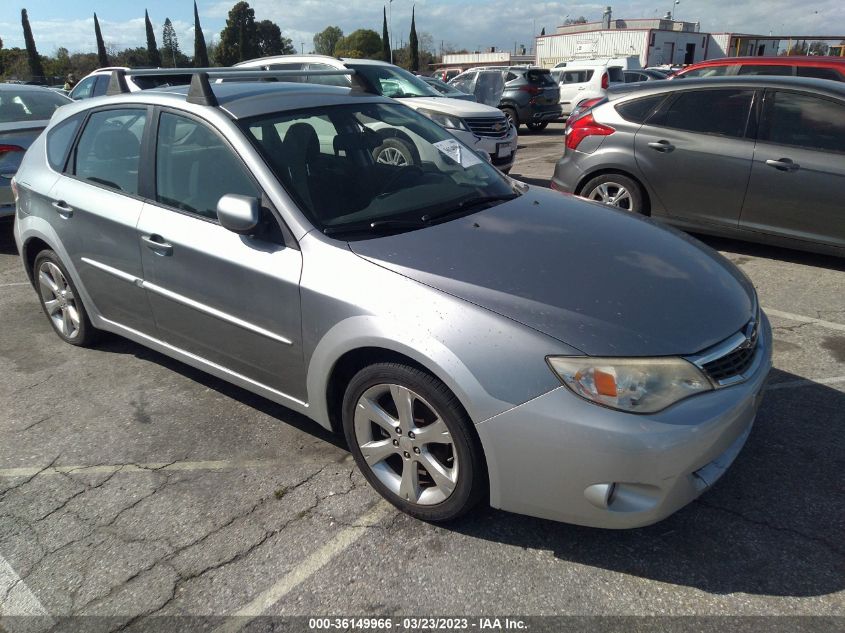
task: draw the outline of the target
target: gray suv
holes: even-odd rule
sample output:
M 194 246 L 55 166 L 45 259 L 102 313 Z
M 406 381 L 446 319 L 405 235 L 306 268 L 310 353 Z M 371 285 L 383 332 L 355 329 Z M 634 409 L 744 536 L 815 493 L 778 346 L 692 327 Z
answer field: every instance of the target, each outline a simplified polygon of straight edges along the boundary
M 26 155 L 16 177 L 15 239 L 42 308 L 55 333 L 71 345 L 93 345 L 99 330 L 113 332 L 284 405 L 345 436 L 355 461 L 371 485 L 395 506 L 427 521 L 459 517 L 485 496 L 495 508 L 587 525 L 622 528 L 655 523 L 711 488 L 734 460 L 750 433 L 771 361 L 771 329 L 750 283 L 729 261 L 702 245 L 632 214 L 517 183 L 502 174 L 441 126 L 397 101 L 354 88 L 253 80 L 290 74 L 221 70 L 196 73 L 190 87 L 120 93 L 62 107 Z M 379 163 L 371 155 L 385 126 L 403 131 L 422 160 L 413 167 Z M 116 70 L 111 92 L 129 88 Z M 211 85 L 209 77 L 253 79 Z
M 550 186 L 626 210 L 656 217 L 680 228 L 844 256 L 845 248 L 845 88 L 841 83 L 815 79 L 779 77 L 739 77 L 647 82 L 612 90 L 607 100 L 586 104 L 570 118 L 565 131 L 565 149 Z

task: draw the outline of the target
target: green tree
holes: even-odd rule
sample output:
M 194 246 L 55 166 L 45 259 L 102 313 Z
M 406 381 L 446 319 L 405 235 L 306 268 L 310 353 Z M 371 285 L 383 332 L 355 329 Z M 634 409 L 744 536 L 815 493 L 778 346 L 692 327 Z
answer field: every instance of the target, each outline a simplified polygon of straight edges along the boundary
M 21 9 L 21 17 L 23 30 L 29 68 L 33 81 L 45 81 L 45 74 L 40 57 L 37 51 L 28 18 L 27 9 Z
M 179 48 L 178 39 L 175 30 L 169 17 L 167 17 L 164 22 L 162 36 L 162 42 L 163 60 L 166 65 L 171 63 L 176 68 L 178 59 L 182 56 Z
M 343 38 L 343 32 L 338 26 L 330 26 L 320 32 L 314 35 L 313 40 L 314 49 L 315 53 L 325 55 L 334 56 L 338 42 Z
M 109 66 L 109 62 L 99 22 L 96 13 L 94 13 L 94 22 L 98 61 L 100 67 L 105 67 Z
M 416 30 L 415 21 L 415 7 L 412 7 L 412 17 L 411 28 L 409 37 L 410 59 L 410 71 L 419 72 L 420 65 L 419 44 Z
M 256 24 L 258 52 L 259 56 L 264 56 L 286 54 L 291 54 L 296 52 L 291 40 L 282 36 L 280 28 L 277 24 L 269 20 L 262 20 Z
M 384 61 L 391 62 L 391 55 L 390 40 L 387 21 L 386 8 L 383 6 L 383 20 L 382 43 L 382 57 Z
M 359 29 L 344 37 L 338 42 L 334 55 L 341 57 L 381 59 L 382 53 L 382 39 L 376 31 L 369 29 Z
M 235 4 L 229 12 L 225 26 L 220 35 L 220 41 L 217 51 L 217 62 L 224 66 L 230 66 L 238 62 L 248 60 L 259 56 L 259 49 L 257 45 L 258 35 L 254 12 L 247 2 L 241 1 Z
M 161 56 L 156 42 L 154 30 L 147 11 L 145 9 L 145 22 L 148 57 L 148 64 L 154 67 L 161 67 L 162 63 Z
M 194 66 L 200 68 L 204 68 L 209 66 L 209 57 L 203 32 L 201 26 L 196 1 L 194 1 L 195 35 L 194 33 Z

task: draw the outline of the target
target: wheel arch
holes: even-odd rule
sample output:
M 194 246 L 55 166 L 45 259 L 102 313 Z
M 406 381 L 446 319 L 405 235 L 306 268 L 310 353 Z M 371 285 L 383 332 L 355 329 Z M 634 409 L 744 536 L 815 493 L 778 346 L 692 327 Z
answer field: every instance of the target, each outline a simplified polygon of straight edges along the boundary
M 23 243 L 21 256 L 23 260 L 26 274 L 31 284 L 35 287 L 34 267 L 35 261 L 39 253 L 45 250 L 55 250 L 50 244 L 40 237 L 30 237 Z
M 598 176 L 609 174 L 618 174 L 629 178 L 638 184 L 643 192 L 645 205 L 645 211 L 647 215 L 651 215 L 652 207 L 652 195 L 643 179 L 639 177 L 629 170 L 623 168 L 613 167 L 603 167 L 586 173 L 580 178 L 573 192 L 574 195 L 580 195 L 586 183 Z

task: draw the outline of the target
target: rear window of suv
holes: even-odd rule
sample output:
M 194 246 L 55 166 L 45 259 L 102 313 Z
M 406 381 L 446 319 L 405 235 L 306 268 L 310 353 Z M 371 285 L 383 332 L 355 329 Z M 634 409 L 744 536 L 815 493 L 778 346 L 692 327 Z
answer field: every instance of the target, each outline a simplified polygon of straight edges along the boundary
M 525 73 L 525 77 L 528 82 L 532 84 L 544 86 L 556 87 L 557 85 L 552 76 L 550 70 L 530 70 Z

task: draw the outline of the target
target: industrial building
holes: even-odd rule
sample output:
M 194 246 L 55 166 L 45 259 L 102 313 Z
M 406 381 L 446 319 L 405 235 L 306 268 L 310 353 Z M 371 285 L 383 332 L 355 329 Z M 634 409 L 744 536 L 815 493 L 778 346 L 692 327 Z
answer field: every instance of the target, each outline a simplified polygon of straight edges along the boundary
M 727 33 L 708 33 L 700 31 L 700 24 L 674 20 L 668 12 L 663 18 L 641 19 L 612 19 L 612 7 L 606 7 L 601 22 L 559 26 L 554 34 L 538 37 L 536 41 L 535 64 L 545 67 L 553 67 L 560 62 L 603 57 L 639 57 L 641 66 L 682 65 L 726 56 L 747 55 L 774 55 L 778 53 L 779 42 L 759 35 Z

